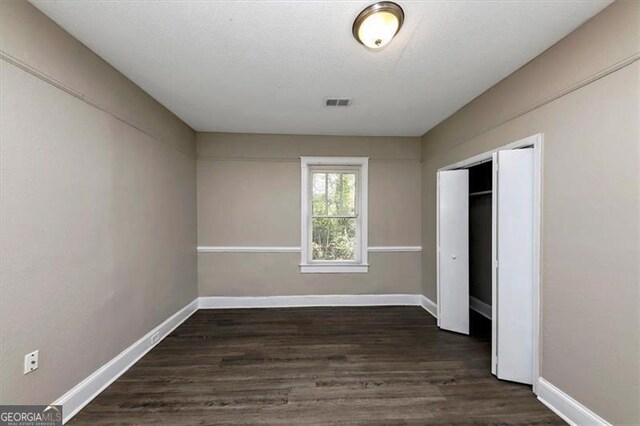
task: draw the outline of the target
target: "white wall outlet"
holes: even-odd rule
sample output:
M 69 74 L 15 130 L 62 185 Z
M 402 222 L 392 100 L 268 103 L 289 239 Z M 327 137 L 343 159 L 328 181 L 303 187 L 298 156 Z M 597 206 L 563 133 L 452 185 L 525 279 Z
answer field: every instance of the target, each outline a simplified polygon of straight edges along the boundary
M 158 332 L 154 334 L 153 334 L 151 338 L 151 343 L 154 345 L 158 343 L 160 339 L 160 333 Z
M 32 372 L 38 369 L 39 350 L 30 353 L 24 356 L 24 374 L 27 374 Z

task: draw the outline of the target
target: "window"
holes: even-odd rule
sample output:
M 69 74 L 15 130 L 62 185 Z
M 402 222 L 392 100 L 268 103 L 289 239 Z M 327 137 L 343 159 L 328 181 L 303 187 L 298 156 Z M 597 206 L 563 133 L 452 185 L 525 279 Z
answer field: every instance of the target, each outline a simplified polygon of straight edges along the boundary
M 368 158 L 340 157 L 302 157 L 301 164 L 302 216 L 301 273 L 324 273 L 367 272 L 367 202 Z

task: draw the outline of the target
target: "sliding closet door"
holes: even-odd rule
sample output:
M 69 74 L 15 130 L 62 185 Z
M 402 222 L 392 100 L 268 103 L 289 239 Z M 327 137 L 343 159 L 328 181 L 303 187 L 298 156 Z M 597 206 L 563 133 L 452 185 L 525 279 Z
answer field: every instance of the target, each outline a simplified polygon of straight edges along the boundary
M 438 321 L 438 326 L 443 329 L 469 335 L 469 188 L 468 170 L 454 170 L 438 172 Z
M 494 276 L 494 320 L 496 327 L 494 336 L 496 361 L 496 374 L 498 378 L 528 384 L 532 384 L 533 310 L 533 166 L 534 161 L 533 149 L 520 149 L 516 150 L 499 151 L 494 157 L 494 197 L 495 201 L 494 240 L 494 252 L 496 256 L 496 268 Z

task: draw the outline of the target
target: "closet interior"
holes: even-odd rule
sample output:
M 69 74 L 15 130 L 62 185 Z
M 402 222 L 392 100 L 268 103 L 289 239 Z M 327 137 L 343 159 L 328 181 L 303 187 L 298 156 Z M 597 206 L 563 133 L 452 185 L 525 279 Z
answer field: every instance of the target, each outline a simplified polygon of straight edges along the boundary
M 492 296 L 492 215 L 493 197 L 492 190 L 493 166 L 492 161 L 487 161 L 469 168 L 469 283 L 470 334 L 491 338 Z

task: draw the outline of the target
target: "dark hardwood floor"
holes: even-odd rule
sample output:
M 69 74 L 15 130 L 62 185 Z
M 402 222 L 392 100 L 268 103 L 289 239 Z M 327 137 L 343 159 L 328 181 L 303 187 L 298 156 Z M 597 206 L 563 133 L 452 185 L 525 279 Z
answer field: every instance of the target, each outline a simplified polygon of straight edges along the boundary
M 70 423 L 97 425 L 129 424 L 180 425 L 237 424 L 563 424 L 560 418 L 537 401 L 530 387 L 498 380 L 490 374 L 490 332 L 484 319 L 474 317 L 471 337 L 438 330 L 435 320 L 420 307 L 363 307 L 359 308 L 319 308 L 228 310 L 201 310 L 196 313 L 79 413 Z

